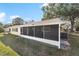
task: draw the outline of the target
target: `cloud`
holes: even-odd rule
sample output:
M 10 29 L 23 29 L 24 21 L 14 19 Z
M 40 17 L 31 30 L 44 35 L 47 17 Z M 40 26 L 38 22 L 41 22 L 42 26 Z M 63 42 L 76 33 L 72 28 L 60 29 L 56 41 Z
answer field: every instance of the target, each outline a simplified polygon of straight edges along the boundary
M 41 7 L 48 6 L 48 3 L 44 3 Z
M 0 18 L 3 18 L 7 15 L 3 12 L 1 13 L 0 14 Z
M 0 22 L 4 22 L 6 19 L 5 20 L 6 14 L 7 13 L 1 12 L 0 15 Z
M 11 20 L 15 18 L 20 17 L 19 15 L 12 15 L 14 16 L 10 16 L 10 18 Z

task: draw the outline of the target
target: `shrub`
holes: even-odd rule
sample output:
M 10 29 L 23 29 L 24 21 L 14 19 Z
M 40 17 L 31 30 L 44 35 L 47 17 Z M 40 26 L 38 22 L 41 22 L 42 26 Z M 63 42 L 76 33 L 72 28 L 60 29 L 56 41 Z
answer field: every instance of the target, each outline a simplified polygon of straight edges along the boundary
M 4 30 L 4 29 L 0 27 L 0 33 L 5 31 Z
M 79 27 L 78 28 L 77 26 L 76 31 L 79 31 Z

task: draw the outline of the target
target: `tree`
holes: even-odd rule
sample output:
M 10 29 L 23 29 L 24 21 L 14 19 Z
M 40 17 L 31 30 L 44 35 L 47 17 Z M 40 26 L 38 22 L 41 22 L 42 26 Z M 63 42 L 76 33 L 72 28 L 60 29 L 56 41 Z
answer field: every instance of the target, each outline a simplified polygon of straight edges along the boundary
M 23 19 L 19 18 L 21 17 L 17 17 L 13 19 L 12 24 L 13 25 L 22 25 L 24 23 Z
M 53 12 L 51 10 L 49 5 L 45 5 L 47 6 L 43 6 L 42 9 L 43 13 L 43 17 L 42 20 L 45 20 L 53 18 L 55 14 L 53 14 Z M 53 3 L 51 7 L 54 5 Z
M 10 23 L 6 24 L 3 24 L 5 25 L 2 27 L 7 28 L 13 25 Z
M 0 22 L 0 33 L 3 32 L 4 32 L 3 24 Z
M 71 31 L 73 32 L 74 25 L 75 21 L 75 19 L 79 17 L 79 4 L 71 3 L 64 3 L 66 4 L 62 3 L 56 3 L 58 4 L 53 3 L 49 3 L 51 4 L 47 4 L 49 5 L 47 6 L 42 7 L 43 12 L 44 14 L 43 15 L 43 19 L 47 19 L 46 18 L 50 19 L 56 17 L 61 17 L 65 20 L 69 20 L 71 23 Z M 52 17 L 46 16 L 45 15 L 49 15 L 50 14 L 51 16 Z M 48 14 L 48 13 L 49 13 L 49 14 Z

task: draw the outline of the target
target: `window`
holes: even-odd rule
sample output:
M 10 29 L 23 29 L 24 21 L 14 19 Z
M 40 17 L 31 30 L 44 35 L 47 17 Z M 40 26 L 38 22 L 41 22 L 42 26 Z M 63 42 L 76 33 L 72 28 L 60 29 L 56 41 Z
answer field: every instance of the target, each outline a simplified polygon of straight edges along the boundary
M 12 28 L 12 31 L 17 32 L 18 32 L 18 28 Z

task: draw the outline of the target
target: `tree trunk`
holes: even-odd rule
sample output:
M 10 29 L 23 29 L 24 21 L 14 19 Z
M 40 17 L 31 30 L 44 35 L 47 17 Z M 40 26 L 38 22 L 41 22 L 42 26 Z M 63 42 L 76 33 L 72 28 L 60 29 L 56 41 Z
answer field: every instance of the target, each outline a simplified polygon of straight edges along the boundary
M 74 18 L 70 18 L 71 22 L 71 32 L 74 32 Z

